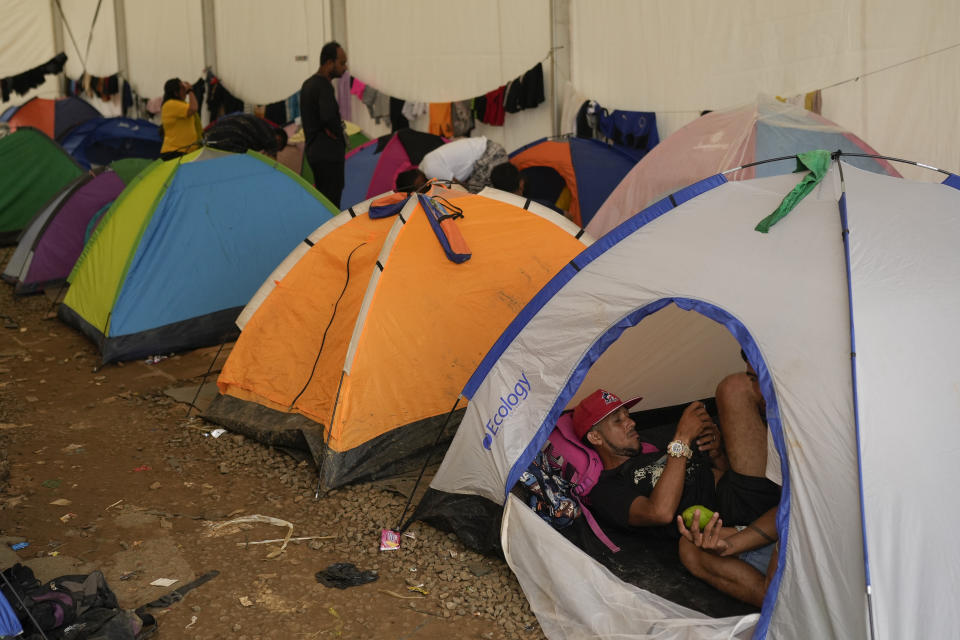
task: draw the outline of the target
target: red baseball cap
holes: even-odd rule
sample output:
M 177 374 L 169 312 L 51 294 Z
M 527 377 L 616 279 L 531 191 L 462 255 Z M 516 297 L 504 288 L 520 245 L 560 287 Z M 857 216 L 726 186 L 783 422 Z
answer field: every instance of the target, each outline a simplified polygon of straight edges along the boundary
M 600 421 L 621 407 L 630 408 L 643 398 L 637 397 L 625 402 L 614 394 L 599 388 L 580 402 L 573 411 L 573 429 L 578 438 L 582 439 L 587 432 Z

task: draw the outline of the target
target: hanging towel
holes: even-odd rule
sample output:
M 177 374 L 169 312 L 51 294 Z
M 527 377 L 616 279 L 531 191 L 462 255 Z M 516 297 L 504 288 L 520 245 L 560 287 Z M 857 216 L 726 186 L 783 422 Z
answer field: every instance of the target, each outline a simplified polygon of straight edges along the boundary
M 469 136 L 471 132 L 475 127 L 473 114 L 471 100 L 465 100 L 451 103 L 451 115 L 453 134 L 456 137 Z
M 451 111 L 451 105 L 448 101 L 447 103 L 430 103 L 430 122 L 428 132 L 434 134 L 449 138 L 453 138 L 453 129 Z
M 486 95 L 474 97 L 473 104 L 473 110 L 476 119 L 482 122 L 485 122 L 485 113 L 487 98 L 486 100 Z
M 362 81 L 357 78 L 353 78 L 353 82 L 351 84 L 350 93 L 357 97 L 358 99 L 362 100 L 366 89 L 366 84 Z
M 545 96 L 543 70 L 542 63 L 538 63 L 535 66 L 524 74 L 521 81 L 522 86 L 521 91 L 521 102 L 522 108 L 534 108 L 545 101 Z
M 524 109 L 522 102 L 522 85 L 519 77 L 508 84 L 505 92 L 504 103 L 504 110 L 508 113 L 515 113 Z
M 403 114 L 403 108 L 406 103 L 402 100 L 394 97 L 390 97 L 390 105 L 389 109 L 391 126 L 391 131 L 394 132 L 405 128 L 409 128 L 410 124 L 408 120 Z
M 300 94 L 299 90 L 287 98 L 286 105 L 287 115 L 290 121 L 297 120 L 300 116 Z
M 484 117 L 482 121 L 488 124 L 496 126 L 502 126 L 505 120 L 504 116 L 505 112 L 503 103 L 506 86 L 504 85 L 486 94 L 486 105 Z
M 278 101 L 265 106 L 264 111 L 264 118 L 276 125 L 281 126 L 288 122 L 287 116 L 286 101 Z
M 429 108 L 428 103 L 419 102 L 405 101 L 402 110 L 402 115 L 406 118 L 411 121 L 427 113 Z

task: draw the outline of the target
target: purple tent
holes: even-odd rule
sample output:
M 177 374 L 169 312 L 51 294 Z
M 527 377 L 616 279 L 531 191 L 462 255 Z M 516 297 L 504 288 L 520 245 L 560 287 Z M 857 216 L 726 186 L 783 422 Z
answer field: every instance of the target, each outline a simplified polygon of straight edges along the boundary
M 124 182 L 112 171 L 107 170 L 94 177 L 85 176 L 71 183 L 40 212 L 26 229 L 2 277 L 15 285 L 15 293 L 20 294 L 32 293 L 64 282 L 82 251 L 88 226 L 99 211 L 111 203 L 125 187 Z

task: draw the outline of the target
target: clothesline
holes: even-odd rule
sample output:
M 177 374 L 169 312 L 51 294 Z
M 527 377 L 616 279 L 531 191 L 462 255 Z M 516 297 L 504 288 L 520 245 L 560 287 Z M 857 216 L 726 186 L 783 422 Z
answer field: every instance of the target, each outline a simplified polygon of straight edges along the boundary
M 474 125 L 475 119 L 496 126 L 504 125 L 505 114 L 535 107 L 545 100 L 542 61 L 528 71 L 500 87 L 471 99 L 461 101 L 432 103 L 409 101 L 391 96 L 348 74 L 333 82 L 337 86 L 342 118 L 352 120 L 351 95 L 355 96 L 366 106 L 371 117 L 378 122 L 389 118 L 393 130 L 409 127 L 409 120 L 428 113 L 431 117 L 430 131 L 448 137 L 467 135 Z M 212 120 L 226 113 L 242 111 L 261 116 L 277 124 L 283 124 L 299 117 L 299 90 L 285 99 L 266 104 L 254 104 L 243 101 L 232 94 L 211 69 L 205 71 L 208 94 L 207 106 Z

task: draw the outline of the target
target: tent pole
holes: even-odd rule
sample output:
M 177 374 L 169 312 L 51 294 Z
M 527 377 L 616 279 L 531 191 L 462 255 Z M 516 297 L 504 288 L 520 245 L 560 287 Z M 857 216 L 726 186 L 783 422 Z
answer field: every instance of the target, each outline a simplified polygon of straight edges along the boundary
M 860 157 L 877 159 L 907 164 L 931 170 L 948 175 L 954 175 L 953 173 L 927 164 L 895 157 L 887 156 L 876 154 L 856 153 L 837 151 L 832 153 L 835 159 L 846 157 Z M 796 159 L 796 155 L 785 156 L 756 161 L 720 172 L 721 176 L 755 166 L 775 162 Z
M 54 43 L 54 51 L 57 53 L 65 51 L 65 46 L 62 15 L 59 12 L 60 8 L 56 0 L 50 0 L 52 24 L 51 24 Z M 64 69 L 58 76 L 57 96 L 62 96 L 66 94 L 66 73 Z
M 458 396 L 437 434 L 434 444 L 427 453 L 419 474 L 414 486 L 411 491 L 395 529 L 396 531 L 400 531 L 407 513 L 417 489 L 422 479 L 426 469 L 429 465 L 432 454 L 436 449 L 447 427 L 461 400 L 461 396 Z
M 341 374 L 336 393 L 333 410 L 326 432 L 326 439 L 324 445 L 323 458 L 317 471 L 318 476 L 314 499 L 318 502 L 323 482 L 323 473 L 330 455 L 329 443 L 331 439 L 333 426 L 338 406 L 343 380 L 346 374 L 343 370 Z
M 196 393 L 188 408 L 187 413 L 185 417 L 189 419 L 192 409 L 196 406 L 196 402 L 200 394 L 208 376 L 211 372 L 221 353 L 225 345 L 227 340 L 223 340 L 218 349 L 213 360 L 212 360 L 208 369 L 204 374 L 199 385 Z

